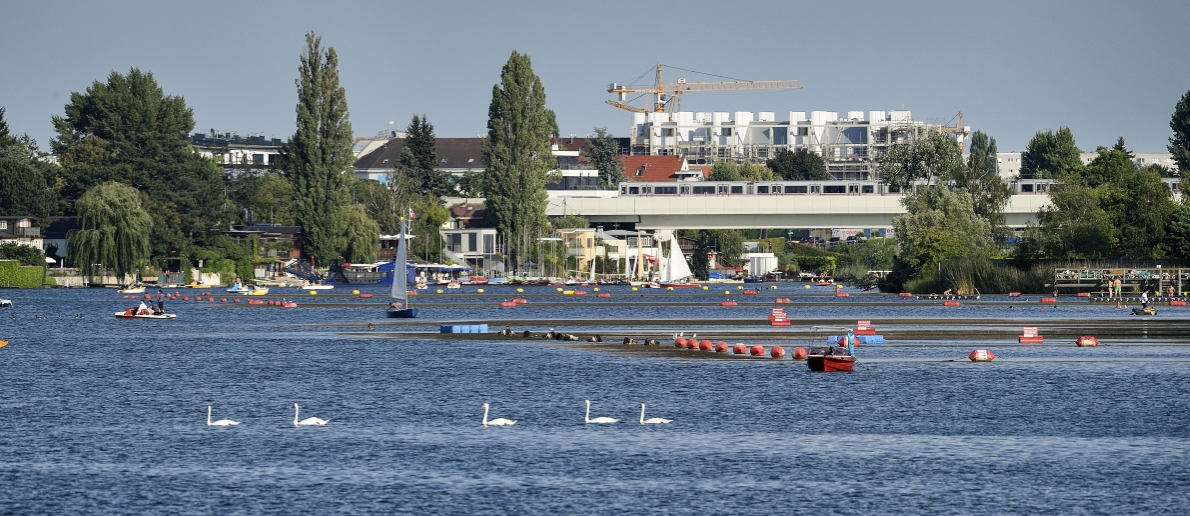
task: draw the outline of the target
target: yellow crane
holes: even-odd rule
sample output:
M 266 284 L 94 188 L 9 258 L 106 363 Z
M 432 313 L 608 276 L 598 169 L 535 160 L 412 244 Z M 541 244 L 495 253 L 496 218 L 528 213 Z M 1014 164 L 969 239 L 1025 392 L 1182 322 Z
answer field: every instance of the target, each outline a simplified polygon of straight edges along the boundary
M 963 116 L 960 111 L 953 120 L 957 119 L 956 125 L 952 126 L 940 125 L 937 129 L 941 132 L 948 133 L 956 135 L 957 142 L 961 152 L 963 151 L 965 138 L 971 134 L 970 126 L 963 126 Z
M 686 82 L 683 77 L 675 83 L 664 83 L 662 76 L 662 64 L 657 62 L 655 81 L 652 89 L 637 89 L 614 83 L 610 84 L 607 91 L 618 95 L 619 99 L 606 101 L 609 105 L 629 111 L 640 113 L 677 111 L 681 100 L 681 94 L 687 92 L 734 91 L 745 90 L 769 90 L 800 89 L 804 87 L 796 80 L 738 81 L 718 82 Z M 628 93 L 648 93 L 652 95 L 652 108 L 641 108 L 625 104 Z

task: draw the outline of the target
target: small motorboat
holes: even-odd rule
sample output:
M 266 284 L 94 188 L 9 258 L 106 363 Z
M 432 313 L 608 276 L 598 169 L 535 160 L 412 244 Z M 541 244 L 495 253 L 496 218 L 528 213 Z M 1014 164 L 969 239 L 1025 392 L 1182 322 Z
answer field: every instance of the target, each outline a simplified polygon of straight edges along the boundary
M 268 287 L 252 285 L 244 285 L 246 286 L 235 287 L 227 290 L 230 293 L 248 296 L 260 296 L 267 295 L 269 291 Z
M 329 290 L 334 288 L 334 285 L 320 284 L 303 284 L 297 287 L 298 290 Z
M 12 304 L 11 300 L 0 298 L 0 307 L 8 307 L 12 306 Z
M 832 354 L 818 354 L 816 355 L 807 355 L 806 359 L 808 367 L 811 371 L 822 372 L 852 372 L 855 361 L 855 357 L 851 356 Z
M 1145 308 L 1132 308 L 1133 315 L 1149 316 L 1153 316 L 1157 314 L 1157 311 L 1155 307 L 1150 306 Z
M 115 317 L 119 319 L 148 319 L 171 320 L 176 319 L 176 314 L 161 312 L 157 312 L 150 310 L 141 311 L 136 308 L 130 308 L 122 312 L 116 312 Z
M 461 288 L 461 284 L 457 281 L 450 281 L 446 286 L 446 288 L 451 289 L 456 289 Z
M 2 348 L 7 345 L 8 345 L 9 341 L 7 340 L 0 340 L 0 348 Z
M 141 286 L 134 285 L 130 285 L 118 290 L 118 293 L 127 294 L 140 294 L 145 293 L 146 289 L 143 285 Z

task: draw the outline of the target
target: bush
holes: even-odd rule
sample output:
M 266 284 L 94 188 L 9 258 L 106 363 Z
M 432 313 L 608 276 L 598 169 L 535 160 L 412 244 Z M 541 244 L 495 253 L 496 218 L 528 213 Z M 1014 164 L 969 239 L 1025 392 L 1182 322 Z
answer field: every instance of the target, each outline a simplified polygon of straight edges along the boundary
M 942 262 L 935 274 L 906 280 L 903 285 L 905 291 L 923 293 L 939 293 L 949 289 L 955 292 L 961 291 L 965 294 L 972 294 L 977 291 L 981 294 L 1006 294 L 1010 292 L 1019 292 L 1031 294 L 1040 294 L 1045 292 L 1046 284 L 1053 279 L 1053 264 L 1038 264 L 1024 270 L 1008 265 L 1000 264 L 984 259 L 967 258 Z
M 19 262 L 15 260 L 4 260 L 0 262 L 0 287 L 31 288 L 39 288 L 45 276 L 44 265 L 40 266 L 21 266 Z
M 10 242 L 8 243 L 0 244 L 0 259 L 16 260 L 22 265 L 41 266 L 45 266 L 45 255 L 39 250 L 33 247 Z

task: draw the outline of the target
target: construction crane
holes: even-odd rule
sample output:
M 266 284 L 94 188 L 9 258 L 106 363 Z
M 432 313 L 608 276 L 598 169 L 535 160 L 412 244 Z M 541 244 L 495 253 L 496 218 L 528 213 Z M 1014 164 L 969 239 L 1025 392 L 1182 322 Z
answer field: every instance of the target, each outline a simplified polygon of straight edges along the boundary
M 803 89 L 802 85 L 796 80 L 741 81 L 719 82 L 687 82 L 683 77 L 675 83 L 664 83 L 662 76 L 662 64 L 657 62 L 654 86 L 650 89 L 636 89 L 614 83 L 610 84 L 607 91 L 618 95 L 619 101 L 607 100 L 608 104 L 621 109 L 638 113 L 677 111 L 680 105 L 681 94 L 687 92 L 734 91 L 745 90 L 768 90 Z M 648 93 L 652 95 L 652 108 L 640 108 L 625 103 L 628 93 Z
M 969 126 L 963 126 L 963 116 L 961 112 L 956 115 L 957 121 L 955 126 L 940 125 L 937 129 L 941 132 L 955 134 L 961 153 L 964 149 L 965 138 L 971 134 L 971 130 Z

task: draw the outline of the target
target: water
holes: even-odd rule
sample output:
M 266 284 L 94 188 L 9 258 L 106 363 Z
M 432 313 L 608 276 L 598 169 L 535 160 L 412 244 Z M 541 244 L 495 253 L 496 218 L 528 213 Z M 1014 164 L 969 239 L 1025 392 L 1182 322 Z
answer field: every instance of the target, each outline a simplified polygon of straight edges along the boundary
M 656 511 L 680 514 L 737 513 L 1186 513 L 1190 506 L 1190 399 L 1190 346 L 1175 341 L 1154 346 L 1141 335 L 1092 350 L 1062 345 L 993 348 L 1002 358 L 988 365 L 959 361 L 974 345 L 924 342 L 861 348 L 861 366 L 852 374 L 810 374 L 801 363 L 766 360 L 697 360 L 616 354 L 516 340 L 384 339 L 361 328 L 382 321 L 374 300 L 295 296 L 304 305 L 351 303 L 359 306 L 288 309 L 166 302 L 180 317 L 172 322 L 118 321 L 111 314 L 131 304 L 110 290 L 3 291 L 16 305 L 0 311 L 0 336 L 13 342 L 0 350 L 0 514 L 290 512 L 328 513 L 599 513 Z M 426 329 L 436 321 L 475 318 L 606 318 L 609 325 L 633 326 L 627 319 L 763 316 L 764 308 L 668 307 L 556 306 L 572 297 L 534 297 L 523 310 L 449 306 L 447 296 L 418 296 Z M 799 316 L 876 318 L 876 312 L 929 324 L 943 317 L 1004 317 L 1005 306 L 950 309 L 910 304 L 892 307 L 797 308 Z M 1117 317 L 1113 309 L 1083 305 L 1061 307 L 1065 319 Z M 293 428 L 293 402 L 308 416 L 331 419 L 326 427 Z M 486 401 L 493 416 L 519 420 L 512 428 L 485 428 L 478 424 Z M 592 400 L 592 415 L 621 418 L 616 425 L 583 425 L 583 399 Z M 638 426 L 639 403 L 648 403 L 648 416 L 674 419 L 673 424 Z M 704 294 L 666 292 L 646 299 L 704 300 L 720 298 Z M 206 405 L 214 405 L 214 418 L 242 421 L 238 427 L 206 427 Z M 1059 318 L 1032 305 L 1024 318 Z M 1168 309 L 1159 318 L 1185 317 Z

